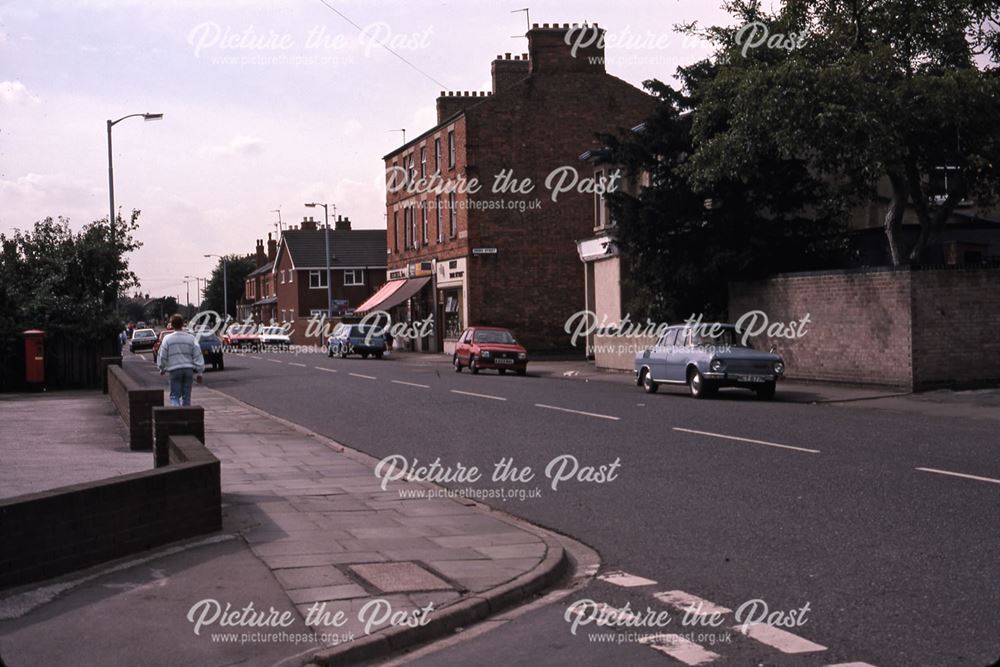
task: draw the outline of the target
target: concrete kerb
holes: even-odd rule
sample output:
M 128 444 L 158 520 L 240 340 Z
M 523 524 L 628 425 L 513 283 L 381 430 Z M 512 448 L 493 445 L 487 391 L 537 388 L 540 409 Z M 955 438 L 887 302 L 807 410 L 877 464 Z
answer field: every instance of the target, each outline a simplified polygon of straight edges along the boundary
M 320 666 L 358 664 L 386 657 L 407 648 L 448 635 L 457 629 L 485 619 L 526 599 L 561 580 L 570 571 L 571 561 L 559 540 L 548 531 L 469 499 L 446 498 L 461 505 L 483 512 L 518 529 L 535 535 L 546 544 L 546 554 L 542 561 L 529 571 L 486 591 L 464 597 L 440 608 L 426 625 L 414 628 L 403 626 L 387 628 L 364 638 L 343 645 L 312 651 L 302 655 L 302 664 Z M 353 460 L 373 468 L 377 465 L 378 459 L 337 442 L 297 424 L 273 415 L 229 395 L 210 388 L 203 388 L 207 391 L 239 404 L 262 416 L 270 418 L 329 447 Z M 421 481 L 420 486 L 436 490 L 443 487 Z

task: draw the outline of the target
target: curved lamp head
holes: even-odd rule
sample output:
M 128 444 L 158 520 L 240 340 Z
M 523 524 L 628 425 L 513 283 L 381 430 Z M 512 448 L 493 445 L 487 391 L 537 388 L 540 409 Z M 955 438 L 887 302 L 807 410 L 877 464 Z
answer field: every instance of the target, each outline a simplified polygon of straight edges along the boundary
M 142 114 L 144 121 L 157 121 L 163 119 L 164 114 L 160 113 L 146 113 Z

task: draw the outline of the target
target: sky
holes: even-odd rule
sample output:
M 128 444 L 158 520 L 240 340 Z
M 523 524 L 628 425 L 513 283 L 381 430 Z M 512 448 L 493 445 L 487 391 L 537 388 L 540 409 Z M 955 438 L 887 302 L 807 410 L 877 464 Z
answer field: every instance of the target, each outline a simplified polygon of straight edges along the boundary
M 116 207 L 126 216 L 134 207 L 142 210 L 138 238 L 144 245 L 129 258 L 144 293 L 184 297 L 184 275 L 208 277 L 215 261 L 203 254 L 252 253 L 256 240 L 276 231 L 277 208 L 285 224 L 323 211 L 302 206 L 311 200 L 332 204 L 359 229 L 384 229 L 385 182 L 381 157 L 402 143 L 402 127 L 411 138 L 436 124 L 435 100 L 441 90 L 490 90 L 490 63 L 498 54 L 527 52 L 525 5 L 532 23 L 597 23 L 607 30 L 607 71 L 637 86 L 649 78 L 671 81 L 677 68 L 708 56 L 708 45 L 675 33 L 674 25 L 695 20 L 705 24 L 728 22 L 715 0 L 592 1 L 484 0 L 231 0 L 226 2 L 111 0 L 0 1 L 0 233 L 28 228 L 43 217 L 67 217 L 73 229 L 108 215 L 107 120 L 135 113 L 164 113 L 162 122 L 128 119 L 113 127 L 113 152 Z M 379 44 L 388 45 L 412 67 Z

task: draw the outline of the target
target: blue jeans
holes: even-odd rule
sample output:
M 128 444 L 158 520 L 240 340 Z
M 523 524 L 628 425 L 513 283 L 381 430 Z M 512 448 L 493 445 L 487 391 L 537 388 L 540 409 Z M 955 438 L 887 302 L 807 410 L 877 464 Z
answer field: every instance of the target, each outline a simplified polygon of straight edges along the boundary
M 169 371 L 170 405 L 174 407 L 190 406 L 194 372 L 192 368 L 184 368 Z

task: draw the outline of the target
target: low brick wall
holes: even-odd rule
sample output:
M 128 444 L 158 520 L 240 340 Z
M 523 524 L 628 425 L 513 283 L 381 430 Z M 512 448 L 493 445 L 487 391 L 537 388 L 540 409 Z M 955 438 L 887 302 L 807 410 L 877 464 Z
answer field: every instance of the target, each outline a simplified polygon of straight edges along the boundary
M 172 436 L 192 436 L 202 443 L 205 439 L 204 416 L 204 409 L 200 407 L 156 407 L 153 412 L 154 467 L 161 467 L 167 465 L 173 460 L 170 448 L 170 441 Z
M 108 394 L 129 431 L 130 450 L 151 450 L 153 446 L 153 435 L 152 412 L 154 407 L 163 407 L 164 393 L 162 389 L 144 389 L 119 366 L 107 364 L 106 369 L 107 376 Z
M 0 500 L 0 588 L 22 585 L 139 552 L 171 542 L 221 530 L 221 497 L 220 464 L 217 458 L 193 436 L 172 436 L 169 440 L 170 465 L 110 479 L 65 487 L 38 493 Z
M 778 275 L 767 280 L 732 284 L 729 291 L 729 314 L 733 321 L 749 311 L 762 310 L 772 323 L 797 321 L 808 314 L 807 334 L 797 339 L 763 336 L 758 339 L 762 347 L 772 347 L 785 358 L 788 378 L 894 385 L 914 389 L 982 384 L 1000 381 L 1000 343 L 997 333 L 1000 322 L 1000 269 L 941 270 L 875 269 Z

